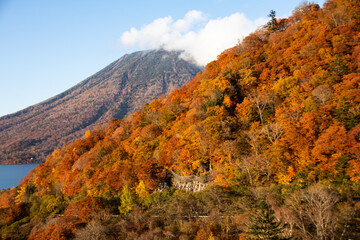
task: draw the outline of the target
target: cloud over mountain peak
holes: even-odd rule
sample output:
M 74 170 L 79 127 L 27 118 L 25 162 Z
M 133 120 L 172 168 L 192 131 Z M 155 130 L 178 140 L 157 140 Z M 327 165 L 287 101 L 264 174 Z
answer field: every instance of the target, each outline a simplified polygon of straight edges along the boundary
M 247 35 L 266 22 L 266 19 L 263 18 L 253 21 L 249 19 L 242 13 L 235 13 L 229 16 L 213 19 L 208 19 L 202 11 L 192 10 L 187 12 L 183 18 L 175 20 L 170 16 L 155 19 L 153 22 L 143 25 L 140 29 L 132 28 L 122 34 L 120 41 L 123 46 L 128 47 L 136 47 L 141 49 L 158 48 L 163 48 L 167 50 L 180 50 L 185 51 L 185 56 L 190 56 L 200 65 L 204 65 L 213 60 L 225 49 L 233 46 L 243 37 Z

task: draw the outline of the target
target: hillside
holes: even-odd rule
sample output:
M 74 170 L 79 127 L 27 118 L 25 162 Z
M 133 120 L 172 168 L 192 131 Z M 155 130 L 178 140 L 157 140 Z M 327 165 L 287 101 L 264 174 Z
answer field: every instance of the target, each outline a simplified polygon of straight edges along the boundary
M 30 162 L 44 162 L 47 155 L 55 149 L 83 135 L 85 131 L 107 122 L 113 118 L 121 119 L 127 115 L 135 112 L 147 103 L 163 94 L 168 94 L 191 80 L 202 69 L 178 57 L 181 52 L 169 52 L 162 50 L 139 52 L 126 55 L 70 89 L 52 98 L 18 112 L 0 118 L 0 164 L 14 164 Z
M 360 239 L 360 7 L 357 0 L 328 0 L 322 8 L 315 4 L 305 3 L 297 8 L 288 19 L 278 19 L 271 13 L 268 24 L 248 36 L 238 45 L 226 50 L 202 72 L 181 88 L 146 105 L 140 110 L 122 120 L 112 120 L 105 126 L 94 128 L 82 137 L 54 151 L 45 162 L 31 172 L 20 186 L 0 193 L 0 226 L 3 239 L 27 236 L 31 239 L 89 239 L 96 236 L 100 239 L 340 239 Z

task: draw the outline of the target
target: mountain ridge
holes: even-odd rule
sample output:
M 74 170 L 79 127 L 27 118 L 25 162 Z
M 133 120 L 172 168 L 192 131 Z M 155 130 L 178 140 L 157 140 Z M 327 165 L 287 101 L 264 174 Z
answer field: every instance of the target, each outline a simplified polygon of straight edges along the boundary
M 149 50 L 127 54 L 71 88 L 55 96 L 17 112 L 0 118 L 0 163 L 21 163 L 28 162 L 31 158 L 41 162 L 45 160 L 45 156 L 57 147 L 82 135 L 87 130 L 97 125 L 106 123 L 112 118 L 121 118 L 139 109 L 142 105 L 163 94 L 168 94 L 174 89 L 180 87 L 202 69 L 180 58 L 180 52 L 170 52 L 163 50 Z M 150 68 L 146 64 L 151 64 L 154 69 Z M 59 129 L 54 133 L 54 128 Z

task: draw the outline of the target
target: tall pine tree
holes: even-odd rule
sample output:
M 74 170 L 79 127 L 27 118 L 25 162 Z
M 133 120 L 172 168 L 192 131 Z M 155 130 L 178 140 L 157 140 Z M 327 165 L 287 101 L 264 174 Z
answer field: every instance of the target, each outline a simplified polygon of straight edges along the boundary
M 271 18 L 267 24 L 266 25 L 267 28 L 269 32 L 273 32 L 277 30 L 278 30 L 278 23 L 276 17 L 276 12 L 273 10 L 271 10 L 269 15 L 267 16 Z
M 250 217 L 250 223 L 248 227 L 247 235 L 249 240 L 265 239 L 268 240 L 275 240 L 286 239 L 281 237 L 281 233 L 283 232 L 283 228 L 281 228 L 280 223 L 275 220 L 274 212 L 270 207 L 265 201 L 261 201 L 256 207 L 254 211 Z

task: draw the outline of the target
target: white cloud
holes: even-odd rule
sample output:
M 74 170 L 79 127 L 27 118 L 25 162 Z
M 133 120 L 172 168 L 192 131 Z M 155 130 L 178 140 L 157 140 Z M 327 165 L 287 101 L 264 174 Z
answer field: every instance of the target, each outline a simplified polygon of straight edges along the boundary
M 187 12 L 183 19 L 180 19 L 176 21 L 173 25 L 174 29 L 174 31 L 184 32 L 188 31 L 195 25 L 199 22 L 200 22 L 207 19 L 206 18 L 202 12 L 194 10 Z
M 266 22 L 266 19 L 260 19 L 253 21 L 247 19 L 245 15 L 241 13 L 235 13 L 226 17 L 214 19 L 207 19 L 203 13 L 199 11 L 193 10 L 187 13 L 183 18 L 175 21 L 171 16 L 156 19 L 151 23 L 145 25 L 139 29 L 133 28 L 123 33 L 121 37 L 121 43 L 127 47 L 137 47 L 141 49 L 158 48 L 163 48 L 169 50 L 181 50 L 185 51 L 185 55 L 191 56 L 199 65 L 204 65 L 213 60 L 224 50 L 233 46 L 241 39 Z

